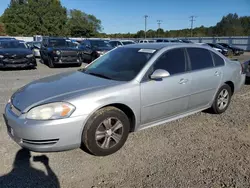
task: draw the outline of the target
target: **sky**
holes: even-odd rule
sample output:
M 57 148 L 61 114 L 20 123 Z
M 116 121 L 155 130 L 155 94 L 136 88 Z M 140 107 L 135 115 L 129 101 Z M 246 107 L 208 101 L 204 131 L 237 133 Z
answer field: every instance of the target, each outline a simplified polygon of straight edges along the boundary
M 157 20 L 162 20 L 161 24 L 161 28 L 165 30 L 172 30 L 177 29 L 190 28 L 190 16 L 196 16 L 194 24 L 194 28 L 202 25 L 207 26 L 212 26 L 221 20 L 222 16 L 226 15 L 229 13 L 236 13 L 241 16 L 250 16 L 250 0 L 61 0 L 62 5 L 69 9 L 79 9 L 88 14 L 92 14 L 102 21 L 103 32 L 108 33 L 134 33 L 140 30 L 144 30 L 145 24 L 144 15 L 148 15 L 147 24 L 147 29 L 158 29 Z M 1 0 L 0 9 L 0 15 L 2 14 L 9 4 L 10 0 Z

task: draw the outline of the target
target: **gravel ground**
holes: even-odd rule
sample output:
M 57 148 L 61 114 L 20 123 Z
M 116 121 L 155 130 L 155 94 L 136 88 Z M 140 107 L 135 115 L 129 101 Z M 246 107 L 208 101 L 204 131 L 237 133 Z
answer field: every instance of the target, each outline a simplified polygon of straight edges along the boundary
M 195 187 L 250 187 L 250 125 L 249 121 L 250 107 L 250 85 L 245 85 L 240 92 L 233 96 L 230 108 L 223 115 L 213 115 L 203 112 L 169 123 L 165 126 L 160 126 L 141 131 L 130 135 L 124 147 L 116 153 L 110 156 L 104 157 L 95 157 L 88 154 L 79 149 L 65 152 L 53 153 L 45 153 L 38 163 L 32 158 L 43 154 L 22 151 L 19 146 L 8 137 L 2 116 L 0 118 L 0 188 L 11 187 L 44 187 L 48 188 L 57 187 L 67 188 L 110 187 Z M 62 68 L 50 69 L 44 65 L 40 64 L 36 70 L 0 71 L 0 113 L 3 113 L 4 106 L 11 95 L 15 90 L 33 80 L 49 75 L 78 68 Z M 240 57 L 239 60 L 244 61 L 250 58 L 250 53 Z

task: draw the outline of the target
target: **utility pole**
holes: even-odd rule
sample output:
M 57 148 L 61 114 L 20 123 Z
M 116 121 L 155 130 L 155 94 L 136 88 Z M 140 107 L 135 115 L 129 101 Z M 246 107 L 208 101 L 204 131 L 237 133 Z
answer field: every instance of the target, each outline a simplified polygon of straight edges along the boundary
M 157 20 L 158 27 L 158 31 L 161 27 L 160 28 L 161 24 L 162 20 Z M 157 37 L 159 37 L 159 30 L 157 33 Z
M 146 38 L 147 26 L 147 21 L 148 15 L 144 15 L 145 21 L 145 40 Z
M 197 17 L 196 16 L 192 16 L 194 15 L 190 16 L 191 20 L 190 19 L 191 25 L 191 32 L 190 36 L 192 37 L 193 33 L 193 22 L 197 20 L 193 19 Z

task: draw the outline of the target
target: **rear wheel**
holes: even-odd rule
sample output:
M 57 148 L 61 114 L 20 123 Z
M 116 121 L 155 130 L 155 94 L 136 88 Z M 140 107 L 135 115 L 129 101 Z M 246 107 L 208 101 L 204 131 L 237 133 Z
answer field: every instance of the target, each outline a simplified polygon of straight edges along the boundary
M 129 127 L 130 125 L 128 117 L 120 110 L 114 107 L 107 107 L 96 111 L 88 121 L 85 126 L 82 137 L 82 141 L 85 147 L 92 154 L 98 156 L 104 156 L 109 155 L 115 152 L 121 148 L 124 144 L 127 139 L 129 132 Z
M 230 103 L 232 94 L 232 91 L 229 85 L 225 84 L 219 89 L 219 90 L 216 95 L 212 106 L 211 108 L 212 112 L 216 114 L 220 114 L 226 111 Z

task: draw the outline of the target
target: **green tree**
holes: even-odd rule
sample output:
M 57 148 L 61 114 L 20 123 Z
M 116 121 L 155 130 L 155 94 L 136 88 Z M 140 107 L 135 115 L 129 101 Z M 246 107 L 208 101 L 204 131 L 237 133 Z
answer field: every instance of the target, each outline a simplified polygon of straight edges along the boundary
M 61 36 L 65 35 L 65 26 L 67 19 L 66 8 L 62 7 L 60 1 L 56 0 L 28 0 L 26 1 L 12 1 L 9 6 L 5 11 L 2 17 L 2 20 L 6 28 L 6 32 L 10 35 L 20 35 L 29 36 L 37 34 L 46 35 Z
M 97 36 L 100 31 L 102 30 L 101 21 L 98 19 L 93 15 L 89 15 L 79 10 L 73 9 L 75 10 L 70 10 L 67 25 L 68 30 L 70 35 L 76 37 L 90 37 Z

